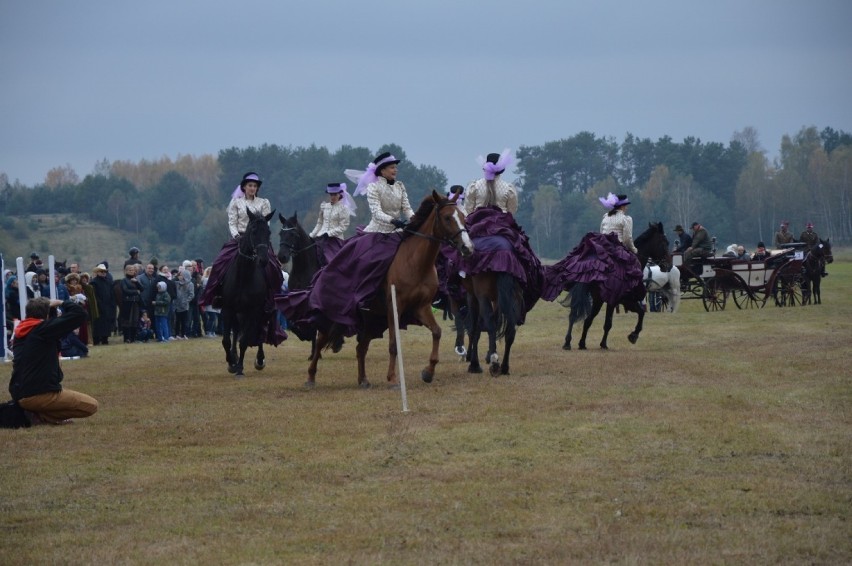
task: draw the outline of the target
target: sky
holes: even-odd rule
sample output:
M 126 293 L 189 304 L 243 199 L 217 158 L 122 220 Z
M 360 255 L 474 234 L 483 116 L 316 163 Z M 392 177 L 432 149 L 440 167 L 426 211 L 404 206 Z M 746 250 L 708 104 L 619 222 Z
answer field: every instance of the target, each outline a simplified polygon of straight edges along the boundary
M 218 153 L 222 149 L 270 144 L 299 147 L 315 144 L 334 151 L 346 144 L 374 151 L 387 142 L 400 145 L 412 163 L 442 168 L 451 184 L 464 184 L 482 175 L 476 156 L 569 138 L 584 130 L 622 142 L 626 133 L 654 140 L 666 135 L 678 142 L 689 136 L 727 145 L 734 133 L 752 126 L 769 157 L 777 156 L 782 136 L 810 126 L 852 132 L 852 3 L 847 0 L 641 0 L 525 0 L 324 0 L 298 1 L 149 0 L 141 3 L 116 0 L 0 0 L 0 172 L 28 186 L 43 182 L 51 167 L 70 165 L 82 179 L 102 159 L 134 161 Z M 352 163 L 349 167 L 362 170 L 367 163 Z

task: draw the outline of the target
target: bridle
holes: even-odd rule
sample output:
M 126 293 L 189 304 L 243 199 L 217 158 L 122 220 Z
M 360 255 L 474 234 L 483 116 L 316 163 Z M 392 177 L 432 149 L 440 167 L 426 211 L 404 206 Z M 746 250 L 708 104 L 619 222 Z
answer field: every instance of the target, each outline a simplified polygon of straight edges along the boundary
M 317 242 L 311 238 L 311 243 L 304 247 L 296 249 L 294 245 L 288 242 L 281 242 L 282 233 L 297 230 L 296 227 L 282 227 L 279 232 L 279 245 L 285 246 L 287 248 L 289 256 L 292 257 L 317 246 Z
M 265 257 L 268 253 L 269 243 L 263 243 L 255 244 L 253 230 L 251 229 L 253 223 L 259 221 L 254 221 L 247 226 L 244 237 L 247 237 L 249 245 L 252 251 L 252 255 L 248 255 L 242 251 L 242 245 L 238 245 L 238 252 L 239 256 L 254 262 L 260 257 Z M 264 254 L 260 255 L 257 250 L 260 248 L 264 248 Z
M 454 233 L 443 238 L 439 238 L 434 236 L 406 228 L 403 231 L 410 234 L 432 241 L 449 245 L 460 252 L 461 244 L 457 243 L 458 237 L 463 233 L 467 233 L 468 231 L 464 226 L 461 229 Z M 433 221 L 433 233 L 435 230 L 435 226 L 438 221 L 439 213 L 441 209 L 450 206 L 455 207 L 457 206 L 455 202 L 448 202 L 444 203 L 434 203 L 435 215 Z

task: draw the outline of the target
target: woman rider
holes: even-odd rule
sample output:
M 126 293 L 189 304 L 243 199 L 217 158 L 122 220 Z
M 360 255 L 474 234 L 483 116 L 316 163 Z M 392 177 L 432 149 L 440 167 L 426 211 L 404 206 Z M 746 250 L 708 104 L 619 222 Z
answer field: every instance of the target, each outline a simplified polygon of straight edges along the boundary
M 256 172 L 246 172 L 234 192 L 227 208 L 228 225 L 231 239 L 223 245 L 218 255 L 212 263 L 208 283 L 198 304 L 217 306 L 221 303 L 222 284 L 228 268 L 238 255 L 239 249 L 239 239 L 247 228 L 249 222 L 248 211 L 256 216 L 260 215 L 267 216 L 272 212 L 270 202 L 266 199 L 258 196 L 262 181 Z M 271 316 L 270 321 L 274 322 L 278 320 L 274 313 L 274 295 L 281 287 L 283 278 L 274 247 L 270 245 L 267 249 L 268 259 L 265 272 L 268 292 L 266 310 Z M 267 326 L 266 343 L 276 345 L 282 341 L 287 335 L 278 332 L 277 324 Z
M 500 177 L 512 160 L 512 153 L 507 149 L 500 154 L 490 152 L 485 159 L 479 158 L 485 176 L 471 183 L 465 192 L 464 208 L 467 215 L 466 224 L 476 250 L 471 257 L 462 259 L 454 256 L 453 261 L 466 274 L 475 274 L 489 271 L 510 273 L 520 282 L 524 291 L 525 306 L 527 311 L 535 304 L 541 289 L 542 268 L 539 260 L 530 246 L 528 237 L 516 222 L 514 216 L 518 209 L 518 190 Z
M 309 235 L 317 240 L 317 244 L 321 252 L 321 265 L 326 265 L 335 254 L 342 248 L 344 240 L 344 234 L 350 224 L 350 216 L 354 216 L 357 207 L 354 201 L 347 191 L 346 183 L 329 183 L 326 188 L 330 200 L 321 204 L 316 226 Z
M 402 238 L 401 232 L 413 214 L 405 187 L 397 178 L 399 159 L 387 152 L 377 156 L 368 166 L 366 171 L 346 170 L 350 179 L 357 177 L 359 183 L 353 195 L 366 194 L 371 214 L 371 222 L 351 238 L 345 241 L 342 248 L 317 275 L 312 288 L 303 292 L 292 292 L 278 305 L 289 321 L 299 321 L 311 316 L 325 331 L 332 323 L 341 326 L 344 335 L 351 336 L 358 331 L 359 311 L 369 311 L 373 299 L 380 288 Z
M 600 233 L 604 234 L 615 233 L 622 244 L 635 254 L 639 253 L 633 242 L 632 230 L 633 228 L 633 221 L 631 216 L 627 215 L 627 206 L 631 203 L 626 195 L 615 195 L 610 192 L 606 198 L 600 197 L 599 200 L 608 211 L 603 217 L 600 228 Z

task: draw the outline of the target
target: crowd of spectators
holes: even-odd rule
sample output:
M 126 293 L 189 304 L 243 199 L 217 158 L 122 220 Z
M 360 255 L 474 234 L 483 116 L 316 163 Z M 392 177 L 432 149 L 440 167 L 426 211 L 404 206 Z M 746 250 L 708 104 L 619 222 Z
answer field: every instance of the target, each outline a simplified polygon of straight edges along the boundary
M 87 272 L 81 270 L 78 263 L 56 266 L 54 283 L 58 300 L 73 300 L 87 311 L 87 320 L 62 340 L 62 355 L 86 357 L 91 346 L 109 345 L 111 340 L 128 343 L 166 342 L 204 337 L 213 338 L 222 334 L 220 309 L 200 303 L 200 299 L 211 268 L 205 268 L 201 259 L 185 260 L 175 267 L 161 264 L 155 256 L 145 263 L 139 259 L 140 249 L 133 247 L 125 261 L 120 275 L 114 276 L 108 260 L 104 260 Z M 32 252 L 22 280 L 13 270 L 6 269 L 3 274 L 6 332 L 12 332 L 15 320 L 21 320 L 20 294 L 25 292 L 27 299 L 50 296 L 49 267 L 42 262 L 37 253 Z

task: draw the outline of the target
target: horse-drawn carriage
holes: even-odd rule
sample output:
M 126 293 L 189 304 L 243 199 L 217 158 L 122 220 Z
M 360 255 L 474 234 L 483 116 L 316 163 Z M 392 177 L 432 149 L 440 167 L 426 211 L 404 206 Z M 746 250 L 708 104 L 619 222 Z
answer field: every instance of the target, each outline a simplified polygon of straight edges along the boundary
M 779 250 L 772 250 L 769 257 L 763 260 L 741 260 L 725 257 L 715 257 L 695 258 L 690 265 L 683 265 L 682 253 L 673 254 L 673 264 L 681 270 L 682 276 L 681 283 L 682 299 L 701 299 L 706 311 L 724 310 L 729 296 L 739 309 L 763 308 L 771 295 L 776 306 L 793 306 L 802 304 L 803 284 L 802 265 L 804 254 L 800 244 L 790 244 Z

